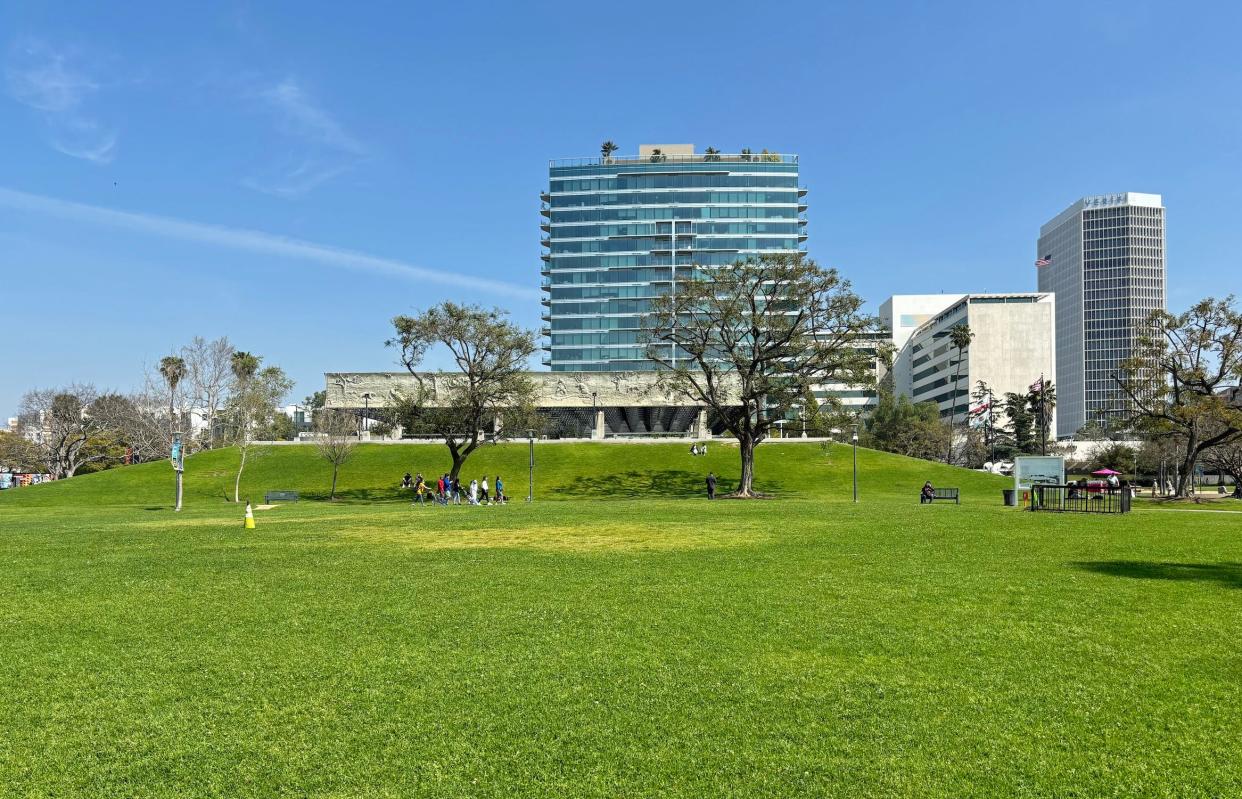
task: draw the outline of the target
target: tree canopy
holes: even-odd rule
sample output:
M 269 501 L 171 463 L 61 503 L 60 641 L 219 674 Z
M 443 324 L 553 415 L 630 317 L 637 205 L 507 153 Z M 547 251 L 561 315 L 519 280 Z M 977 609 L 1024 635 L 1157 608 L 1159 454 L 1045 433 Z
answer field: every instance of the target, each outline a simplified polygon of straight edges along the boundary
M 823 269 L 813 261 L 794 254 L 771 254 L 717 268 L 695 268 L 691 278 L 655 300 L 645 326 L 651 331 L 646 354 L 660 367 L 663 383 L 674 393 L 708 407 L 739 442 L 742 469 L 736 496 L 753 497 L 753 448 L 768 437 L 776 421 L 788 419 L 791 409 L 801 404 L 806 387 L 832 383 L 867 385 L 873 383 L 876 354 L 863 335 L 874 329 L 874 320 L 861 312 L 862 301 L 834 269 Z

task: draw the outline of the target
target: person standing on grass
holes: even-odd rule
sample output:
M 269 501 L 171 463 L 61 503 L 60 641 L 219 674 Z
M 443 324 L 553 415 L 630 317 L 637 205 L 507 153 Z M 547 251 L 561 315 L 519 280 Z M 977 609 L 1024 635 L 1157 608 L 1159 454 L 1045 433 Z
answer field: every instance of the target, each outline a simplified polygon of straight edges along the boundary
M 506 499 L 503 493 L 503 486 L 501 478 L 498 474 L 496 475 L 494 484 L 496 501 L 500 504 L 506 504 Z
M 469 505 L 478 505 L 478 484 L 477 480 L 471 480 L 469 487 Z
M 486 476 L 484 475 L 481 481 L 481 488 L 482 504 L 489 504 L 489 488 Z
M 709 500 L 714 500 L 716 491 L 717 479 L 713 472 L 709 472 L 706 478 L 707 495 Z

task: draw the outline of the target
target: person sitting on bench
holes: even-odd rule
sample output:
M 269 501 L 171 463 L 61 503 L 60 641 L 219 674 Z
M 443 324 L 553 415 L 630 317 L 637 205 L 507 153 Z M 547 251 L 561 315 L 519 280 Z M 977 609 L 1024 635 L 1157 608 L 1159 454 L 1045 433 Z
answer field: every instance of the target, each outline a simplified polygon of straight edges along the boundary
M 929 504 L 933 502 L 935 493 L 934 488 L 930 481 L 926 481 L 920 492 L 920 504 Z

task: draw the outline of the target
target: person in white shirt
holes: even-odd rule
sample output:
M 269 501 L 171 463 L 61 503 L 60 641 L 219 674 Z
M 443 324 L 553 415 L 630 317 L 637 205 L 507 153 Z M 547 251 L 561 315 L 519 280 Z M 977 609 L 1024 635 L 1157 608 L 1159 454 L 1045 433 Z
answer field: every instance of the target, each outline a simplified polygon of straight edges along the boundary
M 483 476 L 481 483 L 481 499 L 483 504 L 489 504 L 489 485 L 486 476 Z
M 469 487 L 469 504 L 474 505 L 479 505 L 478 494 L 478 488 L 479 488 L 477 480 L 471 480 Z

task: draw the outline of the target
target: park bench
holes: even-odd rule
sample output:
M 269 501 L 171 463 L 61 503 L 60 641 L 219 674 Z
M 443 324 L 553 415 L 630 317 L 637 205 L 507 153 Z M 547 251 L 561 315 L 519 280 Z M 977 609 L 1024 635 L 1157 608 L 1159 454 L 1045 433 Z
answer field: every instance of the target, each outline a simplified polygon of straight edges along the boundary
M 296 502 L 300 499 L 297 491 L 270 491 L 265 493 L 264 498 L 265 504 L 270 504 L 276 501 L 287 501 Z
M 934 488 L 933 491 L 932 501 L 939 500 L 951 500 L 960 505 L 959 488 Z

